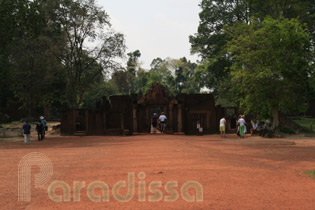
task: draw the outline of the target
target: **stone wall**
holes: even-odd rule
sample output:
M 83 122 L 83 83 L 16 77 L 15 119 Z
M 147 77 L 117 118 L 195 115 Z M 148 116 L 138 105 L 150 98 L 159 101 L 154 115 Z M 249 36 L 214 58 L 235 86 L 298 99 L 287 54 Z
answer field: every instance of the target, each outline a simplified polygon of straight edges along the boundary
M 310 116 L 315 117 L 315 100 L 310 100 L 308 104 L 308 109 L 306 113 L 309 117 Z
M 118 135 L 138 133 L 149 133 L 151 126 L 151 119 L 154 113 L 160 114 L 164 112 L 168 119 L 166 129 L 166 133 L 177 133 L 196 134 L 196 124 L 197 120 L 201 121 L 201 124 L 204 129 L 204 133 L 217 133 L 219 129 L 219 119 L 224 116 L 224 109 L 220 107 L 215 107 L 214 97 L 210 94 L 182 94 L 176 97 L 170 97 L 166 89 L 161 85 L 157 83 L 152 85 L 152 89 L 139 99 L 135 96 L 124 95 L 118 96 L 111 96 L 108 101 L 104 96 L 103 103 L 97 105 L 97 109 L 93 111 L 89 110 L 70 110 L 64 109 L 61 115 L 61 134 L 66 135 L 72 135 L 79 131 L 83 132 L 87 135 Z

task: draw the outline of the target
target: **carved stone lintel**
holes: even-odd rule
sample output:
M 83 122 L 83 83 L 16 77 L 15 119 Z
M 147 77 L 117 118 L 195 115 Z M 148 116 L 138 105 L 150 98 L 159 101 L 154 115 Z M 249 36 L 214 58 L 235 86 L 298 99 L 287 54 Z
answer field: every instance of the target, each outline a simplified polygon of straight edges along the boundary
M 146 104 L 150 105 L 155 104 L 162 104 L 164 105 L 169 104 L 168 92 L 162 85 L 158 83 L 154 83 L 152 86 L 152 89 L 147 91 L 145 95 L 140 99 L 139 99 L 137 103 L 140 104 Z

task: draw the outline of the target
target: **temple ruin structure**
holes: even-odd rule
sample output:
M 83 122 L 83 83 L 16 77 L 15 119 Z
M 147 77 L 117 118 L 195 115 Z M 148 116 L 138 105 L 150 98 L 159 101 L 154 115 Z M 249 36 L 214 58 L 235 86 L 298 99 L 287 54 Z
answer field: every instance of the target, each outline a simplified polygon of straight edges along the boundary
M 196 124 L 199 119 L 205 133 L 218 133 L 219 129 L 219 121 L 224 115 L 227 120 L 227 129 L 234 132 L 236 128 L 236 122 L 237 109 L 233 107 L 222 108 L 221 106 L 215 106 L 214 98 L 212 94 L 181 94 L 174 97 L 170 97 L 167 90 L 160 83 L 155 83 L 150 90 L 140 98 L 136 95 L 127 95 L 111 96 L 108 101 L 104 96 L 103 102 L 98 105 L 96 110 L 71 109 L 64 109 L 61 116 L 61 135 L 132 135 L 142 133 L 150 133 L 152 129 L 151 126 L 151 119 L 154 113 L 160 114 L 164 112 L 168 119 L 166 129 L 166 133 L 171 134 L 196 134 Z

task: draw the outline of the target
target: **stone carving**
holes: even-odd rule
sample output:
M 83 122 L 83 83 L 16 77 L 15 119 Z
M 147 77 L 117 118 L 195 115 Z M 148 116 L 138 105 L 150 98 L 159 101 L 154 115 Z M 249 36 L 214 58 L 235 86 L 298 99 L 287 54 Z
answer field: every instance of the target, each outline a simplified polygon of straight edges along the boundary
M 159 83 L 155 83 L 152 85 L 152 89 L 148 90 L 144 96 L 138 102 L 138 104 L 146 104 L 153 105 L 151 104 L 160 105 L 168 104 L 169 102 L 168 91 Z

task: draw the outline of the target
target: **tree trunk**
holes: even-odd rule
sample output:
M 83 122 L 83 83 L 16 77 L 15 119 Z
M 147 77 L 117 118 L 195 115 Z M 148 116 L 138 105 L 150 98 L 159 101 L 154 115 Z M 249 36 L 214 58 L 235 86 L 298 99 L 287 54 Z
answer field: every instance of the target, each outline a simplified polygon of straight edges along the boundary
M 273 112 L 273 121 L 271 129 L 272 128 L 273 131 L 276 127 L 280 126 L 279 125 L 279 117 L 278 110 L 274 109 Z

